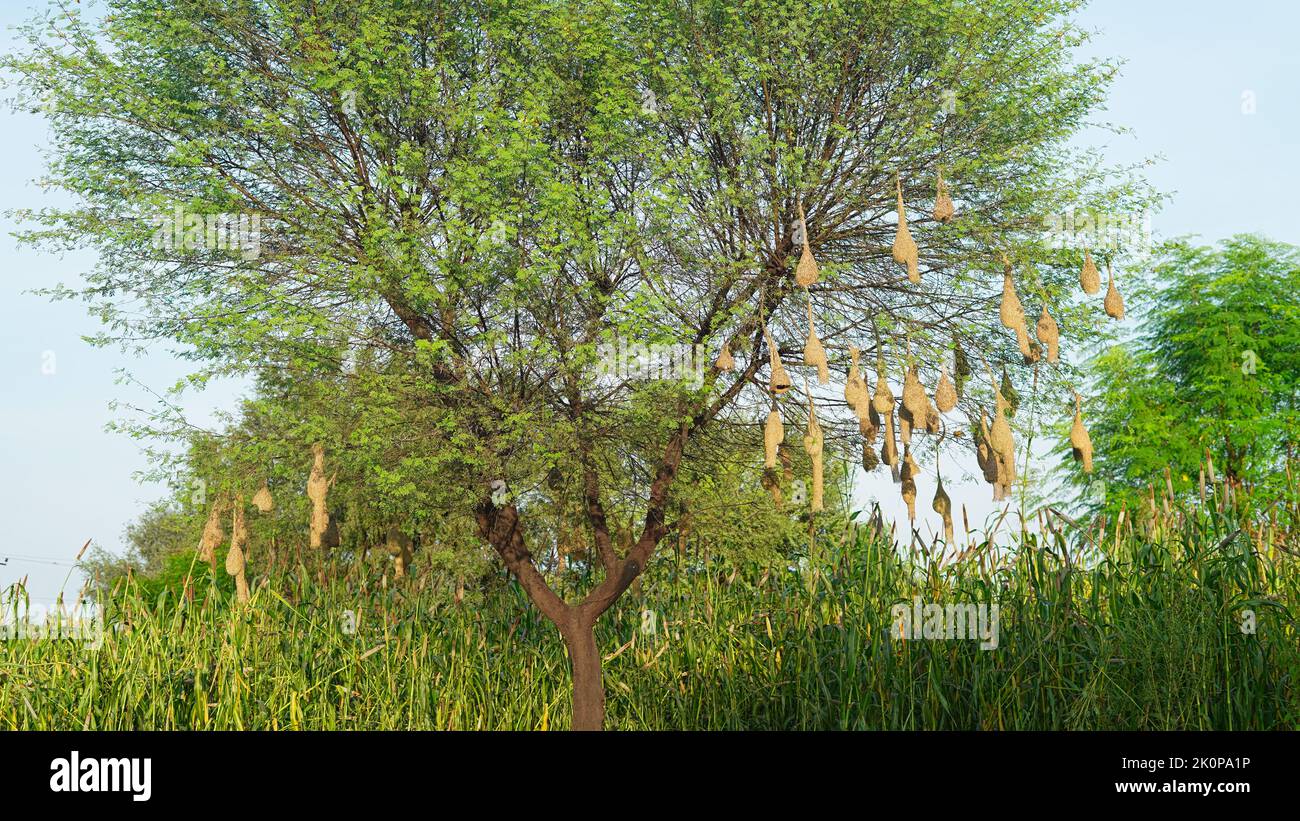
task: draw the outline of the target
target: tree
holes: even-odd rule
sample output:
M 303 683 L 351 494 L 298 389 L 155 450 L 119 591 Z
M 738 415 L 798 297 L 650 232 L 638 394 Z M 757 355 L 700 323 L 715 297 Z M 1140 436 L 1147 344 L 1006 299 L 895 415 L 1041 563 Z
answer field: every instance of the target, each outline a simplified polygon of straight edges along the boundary
M 53 183 L 80 195 L 85 207 L 47 215 L 32 240 L 97 244 L 103 261 L 80 292 L 109 323 L 108 339 L 177 341 L 211 372 L 290 373 L 328 367 L 347 355 L 372 361 L 361 416 L 398 425 L 404 450 L 437 465 L 436 505 L 473 513 L 478 530 L 567 643 L 574 680 L 573 728 L 600 728 L 605 705 L 593 625 L 645 569 L 681 508 L 673 489 L 686 464 L 721 455 L 705 443 L 709 431 L 749 432 L 755 450 L 720 456 L 751 464 L 769 408 L 780 407 L 786 430 L 802 431 L 815 404 L 831 452 L 844 447 L 857 462 L 858 422 L 844 413 L 838 385 L 771 396 L 763 385 L 771 345 L 794 367 L 811 312 L 838 371 L 852 343 L 896 378 L 907 361 L 935 377 L 955 334 L 988 369 L 1021 357 L 995 318 L 1005 256 L 1025 290 L 1061 313 L 1064 332 L 1086 335 L 1099 321 L 1070 298 L 1079 255 L 1048 250 L 1039 232 L 1043 218 L 1084 197 L 1117 209 L 1137 195 L 1062 146 L 1099 99 L 1111 66 L 1070 61 L 1081 34 L 1066 19 L 1078 4 L 1068 0 L 800 3 L 754 0 L 684 4 L 663 0 L 523 0 L 413 4 L 372 0 L 112 0 L 98 32 L 72 8 L 30 29 L 31 51 L 6 61 L 55 126 Z M 583 529 L 604 576 L 574 602 L 560 597 L 537 567 L 527 537 L 527 514 L 547 504 L 543 479 L 560 464 L 573 471 Z M 642 344 L 700 346 L 707 352 L 699 381 L 629 379 L 602 354 L 613 337 Z M 897 200 L 904 202 L 920 259 L 913 277 L 890 258 Z M 612 504 L 639 511 L 639 535 L 623 550 L 610 535 Z M 929 216 L 940 170 L 955 194 L 959 216 L 948 225 Z M 795 285 L 801 233 L 823 268 L 810 288 Z M 221 214 L 238 216 L 246 232 L 223 244 Z M 969 416 L 990 394 L 973 388 L 961 399 Z M 1064 367 L 1042 381 L 1059 392 L 1070 374 Z M 724 345 L 737 361 L 733 372 L 714 361 Z M 177 213 L 185 233 L 152 218 Z
M 1295 458 L 1300 424 L 1300 249 L 1252 235 L 1239 235 L 1210 248 L 1178 239 L 1158 249 L 1142 317 L 1143 332 L 1091 359 L 1087 370 L 1092 389 L 1086 410 L 1097 449 L 1095 479 L 1105 482 L 1107 506 L 1138 508 L 1149 484 L 1168 470 L 1180 493 L 1195 494 L 1205 455 L 1209 455 L 1218 475 L 1238 490 L 1267 490 L 1264 498 L 1282 498 L 1287 464 Z

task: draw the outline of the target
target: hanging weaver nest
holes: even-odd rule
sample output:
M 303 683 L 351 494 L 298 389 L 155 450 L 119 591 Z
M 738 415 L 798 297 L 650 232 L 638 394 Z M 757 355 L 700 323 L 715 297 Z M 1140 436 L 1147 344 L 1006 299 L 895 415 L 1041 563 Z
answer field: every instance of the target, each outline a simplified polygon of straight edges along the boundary
M 970 363 L 959 338 L 954 334 L 954 385 L 958 398 L 963 395 L 965 380 L 970 377 L 973 372 Z
M 215 572 L 216 566 L 216 550 L 224 540 L 224 533 L 220 520 L 224 513 L 224 504 L 219 498 L 213 503 L 203 530 L 199 546 L 199 555 L 201 560 L 209 563 Z
M 1037 337 L 1047 347 L 1047 361 L 1052 364 L 1056 364 L 1059 360 L 1059 329 L 1055 320 L 1049 313 L 1046 302 L 1036 326 Z
M 878 413 L 882 415 L 892 414 L 895 400 L 889 387 L 884 367 L 883 354 L 878 353 L 877 368 L 877 382 L 872 401 L 872 408 Z
M 935 404 L 939 412 L 946 414 L 955 408 L 958 400 L 957 392 L 948 375 L 947 365 L 945 363 L 941 368 L 941 375 L 935 391 Z
M 243 603 L 249 601 L 249 591 L 245 575 L 245 547 L 248 542 L 248 535 L 245 523 L 243 500 L 242 495 L 238 495 L 235 502 L 232 519 L 232 535 L 231 544 L 225 562 L 225 569 L 227 573 L 235 578 L 238 602 Z
M 995 397 L 996 405 L 996 412 L 990 432 L 989 441 L 997 462 L 998 474 L 998 484 L 995 488 L 995 500 L 1008 499 L 1015 476 L 1015 447 L 1011 428 L 1006 415 L 1007 403 L 998 391 Z
M 944 525 L 945 537 L 945 544 L 950 545 L 954 543 L 954 531 L 952 515 L 952 504 L 950 498 L 944 489 L 941 475 L 938 475 L 936 466 L 937 486 L 932 503 L 933 510 L 941 516 Z
M 765 468 L 775 468 L 777 464 L 779 446 L 784 441 L 784 431 L 781 416 L 775 406 L 768 415 L 764 430 Z
M 271 512 L 274 508 L 274 502 L 268 486 L 266 482 L 260 488 L 254 495 L 251 500 L 252 504 L 263 514 Z
M 845 386 L 844 395 L 846 403 L 854 412 L 860 422 L 865 419 L 870 403 L 866 383 L 861 375 L 859 365 L 860 350 L 855 346 L 850 346 L 850 353 L 851 363 Z
M 1084 473 L 1091 474 L 1093 467 L 1092 462 L 1093 450 L 1089 434 L 1083 423 L 1081 412 L 1081 400 L 1078 393 L 1074 392 L 1076 411 L 1071 429 L 1070 438 L 1073 459 L 1082 463 Z
M 1107 315 L 1117 320 L 1122 320 L 1125 314 L 1124 303 L 1122 298 L 1115 285 L 1114 277 L 1109 260 L 1107 263 L 1109 284 L 1107 292 L 1104 300 L 1104 307 Z
M 885 438 L 880 454 L 881 462 L 891 467 L 891 476 L 895 482 L 899 481 L 898 454 L 893 408 L 896 402 L 888 385 L 883 356 L 883 348 L 877 340 L 877 384 L 872 400 L 872 409 L 885 420 Z
M 879 433 L 879 417 L 872 409 L 866 419 L 859 420 L 859 429 L 863 438 L 862 459 L 864 470 L 871 473 L 879 464 L 879 459 L 874 449 L 874 443 Z
M 810 294 L 806 293 L 808 300 L 807 311 L 808 309 L 809 331 L 803 353 L 805 365 L 817 367 L 819 385 L 829 384 L 829 366 L 826 353 L 822 344 L 816 333 L 811 298 Z
M 1027 360 L 1031 358 L 1033 353 L 1031 348 L 1027 325 L 1022 307 L 1015 290 L 1010 262 L 1004 257 L 1005 265 L 1003 291 L 1000 307 L 1000 318 L 1003 325 L 1013 330 L 1016 334 L 1018 345 L 1022 354 Z
M 915 521 L 915 503 L 917 495 L 917 489 L 915 481 L 915 477 L 919 471 L 911 454 L 910 447 L 905 446 L 900 474 L 901 484 L 901 495 L 907 505 L 909 520 Z
M 872 410 L 866 419 L 859 420 L 859 431 L 867 443 L 874 443 L 879 431 L 879 417 Z
M 899 477 L 898 468 L 898 455 L 894 422 L 894 417 L 892 412 L 885 416 L 885 436 L 880 453 L 880 461 L 891 467 L 891 471 L 894 481 L 898 481 Z
M 769 390 L 776 395 L 784 394 L 790 388 L 792 383 L 782 364 L 779 351 L 770 334 L 766 325 L 764 323 L 763 332 L 769 350 L 770 366 L 770 375 Z
M 1025 354 L 1023 359 L 1026 366 L 1031 366 L 1039 362 L 1043 355 L 1043 349 L 1040 343 L 1036 341 L 1029 341 L 1029 353 Z
M 793 461 L 786 444 L 782 442 L 778 449 L 779 460 L 781 465 L 783 481 L 787 483 L 791 481 L 793 477 Z
M 394 526 L 390 526 L 387 533 L 385 548 L 394 561 L 394 576 L 398 579 L 406 577 L 409 571 L 412 560 L 412 539 L 398 528 Z
M 313 463 L 307 485 L 307 493 L 312 503 L 312 509 L 310 521 L 310 547 L 319 550 L 323 545 L 323 540 L 330 523 L 330 517 L 326 501 L 327 494 L 332 480 L 325 477 L 324 449 L 321 443 L 312 444 Z
M 909 370 L 905 362 L 902 367 L 903 378 L 902 382 L 903 388 L 897 404 L 897 415 L 900 440 L 904 447 L 904 451 L 910 444 L 916 421 L 907 406 Z
M 772 498 L 775 506 L 780 510 L 783 506 L 783 496 L 781 488 L 781 480 L 775 468 L 765 468 L 762 474 L 761 483 L 764 489 L 768 491 Z
M 997 500 L 997 492 L 1000 485 L 998 474 L 998 462 L 989 440 L 991 436 L 987 414 L 985 410 L 981 409 L 979 427 L 975 433 L 977 462 L 987 483 L 995 487 L 995 500 Z
M 1084 292 L 1089 295 L 1093 295 L 1097 293 L 1100 288 L 1099 272 L 1091 255 L 1089 250 L 1085 248 L 1085 255 L 1080 274 L 1080 283 Z
M 732 372 L 735 368 L 735 361 L 730 349 L 731 344 L 730 340 L 724 343 L 720 353 L 715 362 L 715 368 L 722 372 Z
M 1005 365 L 1002 371 L 1002 378 L 1000 386 L 995 386 L 1005 401 L 1006 405 L 1006 414 L 1009 418 L 1013 418 L 1020 405 L 1020 397 L 1008 375 Z
M 864 439 L 862 447 L 862 464 L 863 468 L 867 473 L 871 473 L 879 466 L 880 462 L 873 445 L 872 441 Z
M 811 391 L 808 391 L 809 399 L 809 416 L 807 432 L 803 440 L 805 449 L 811 458 L 812 466 L 812 479 L 813 483 L 811 509 L 814 513 L 823 510 L 824 479 L 823 464 L 823 453 L 824 439 L 822 430 L 817 420 L 815 409 L 812 399 Z
M 944 224 L 951 220 L 955 212 L 955 208 L 940 168 L 938 172 L 936 188 L 936 196 L 933 215 L 936 220 Z
M 801 232 L 803 239 L 802 253 L 796 269 L 796 284 L 806 288 L 819 280 L 819 267 L 810 247 L 807 225 L 802 203 L 799 208 Z
M 930 402 L 924 388 L 919 379 L 918 368 L 915 364 L 905 370 L 903 389 L 902 393 L 903 409 L 900 413 L 900 419 L 905 414 L 912 426 L 926 426 L 930 412 Z
M 893 259 L 899 264 L 906 266 L 909 280 L 912 284 L 920 284 L 918 248 L 910 233 L 907 223 L 901 190 L 901 180 L 896 180 L 898 222 L 895 239 L 892 248 Z

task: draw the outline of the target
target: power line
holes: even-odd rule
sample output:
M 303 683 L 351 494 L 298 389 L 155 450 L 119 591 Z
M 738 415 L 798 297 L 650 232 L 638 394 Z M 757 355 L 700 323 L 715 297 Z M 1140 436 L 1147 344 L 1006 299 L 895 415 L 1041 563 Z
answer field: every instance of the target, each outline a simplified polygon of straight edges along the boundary
M 30 556 L 11 554 L 4 554 L 0 556 L 0 566 L 7 565 L 10 560 L 32 563 L 37 563 L 60 566 L 73 567 L 77 566 L 77 562 L 62 561 Z

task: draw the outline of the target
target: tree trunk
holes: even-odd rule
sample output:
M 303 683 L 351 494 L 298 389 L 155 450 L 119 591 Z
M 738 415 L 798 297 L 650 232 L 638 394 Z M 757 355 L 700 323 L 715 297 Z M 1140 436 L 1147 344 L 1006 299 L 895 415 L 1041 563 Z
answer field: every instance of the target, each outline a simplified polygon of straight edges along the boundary
M 602 660 L 594 636 L 594 624 L 576 617 L 572 624 L 562 630 L 570 661 L 573 689 L 571 730 L 596 731 L 603 729 L 605 710 L 605 698 L 602 675 Z

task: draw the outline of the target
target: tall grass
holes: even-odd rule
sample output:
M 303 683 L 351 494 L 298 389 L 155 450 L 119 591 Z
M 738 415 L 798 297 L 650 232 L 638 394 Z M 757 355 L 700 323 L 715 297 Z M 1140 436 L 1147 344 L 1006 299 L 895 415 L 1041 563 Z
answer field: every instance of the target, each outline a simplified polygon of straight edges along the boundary
M 1222 515 L 1178 515 L 1147 527 L 1071 528 L 1060 519 L 1039 533 L 1021 533 L 1015 551 L 977 544 L 957 561 L 898 550 L 881 530 L 852 523 L 837 533 L 822 531 L 805 569 L 724 566 L 692 551 L 660 554 L 640 589 L 629 593 L 597 626 L 605 663 L 609 727 L 628 729 L 1239 729 L 1300 727 L 1300 644 L 1295 616 L 1299 560 L 1263 537 L 1240 534 Z M 569 691 L 566 652 L 554 628 L 532 609 L 516 585 L 504 580 L 460 604 L 430 586 L 321 584 L 301 566 L 256 588 L 251 603 L 241 607 L 223 590 L 188 602 L 169 593 L 146 597 L 139 585 L 125 584 L 105 604 L 110 628 L 102 647 L 66 640 L 0 642 L 0 727 L 26 729 L 560 729 L 569 723 Z M 917 596 L 927 602 L 1000 604 L 1000 644 L 991 651 L 965 640 L 903 641 L 890 636 L 891 606 Z M 1245 609 L 1256 613 L 1257 633 L 1241 631 Z M 655 611 L 654 633 L 643 630 L 645 609 Z M 9 611 L 21 590 L 9 590 Z

